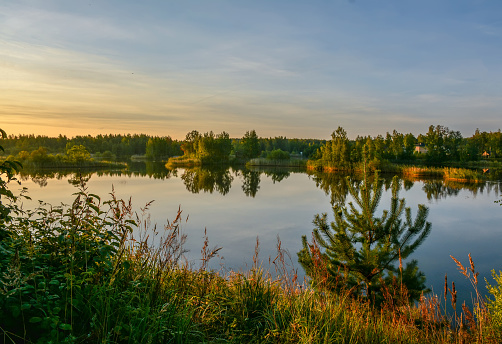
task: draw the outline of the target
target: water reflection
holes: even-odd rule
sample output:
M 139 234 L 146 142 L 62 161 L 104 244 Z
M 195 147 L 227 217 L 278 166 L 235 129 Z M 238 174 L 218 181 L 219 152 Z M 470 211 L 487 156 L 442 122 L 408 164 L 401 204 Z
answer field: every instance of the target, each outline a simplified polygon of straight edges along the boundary
M 468 190 L 475 198 L 479 193 L 488 192 L 494 192 L 497 197 L 502 189 L 502 181 L 489 181 L 477 183 L 470 183 L 431 178 L 427 179 L 422 178 L 418 179 L 413 179 L 398 177 L 399 181 L 406 192 L 411 189 L 415 183 L 423 183 L 422 189 L 429 201 L 444 199 L 458 196 L 461 190 Z M 318 188 L 322 189 L 326 195 L 330 195 L 330 202 L 332 206 L 345 204 L 349 189 L 348 183 L 357 190 L 361 187 L 362 175 L 352 175 L 341 173 L 326 173 L 314 171 L 307 172 Z M 388 190 L 391 184 L 392 176 L 388 175 L 383 175 L 385 190 Z
M 83 169 L 66 168 L 62 169 L 40 169 L 36 170 L 30 169 L 23 169 L 19 172 L 18 177 L 22 182 L 30 179 L 35 183 L 43 187 L 47 186 L 47 180 L 53 179 L 60 180 L 67 178 L 72 179 L 80 177 L 87 178 L 93 175 L 102 176 L 147 176 L 151 178 L 163 180 L 178 176 L 177 175 L 177 169 L 171 170 L 166 168 L 164 164 L 162 164 L 151 162 L 131 162 L 123 169 L 106 170 Z
M 312 180 L 315 182 L 316 186 L 324 191 L 326 195 L 330 195 L 330 202 L 332 206 L 345 204 L 346 198 L 348 194 L 348 182 L 346 178 L 346 175 L 337 173 L 332 173 L 312 172 L 310 175 Z
M 242 174 L 243 180 L 242 189 L 245 195 L 249 197 L 255 197 L 257 192 L 260 187 L 259 185 L 260 183 L 260 174 L 262 174 L 258 171 L 255 171 L 244 169 L 240 171 L 241 176 Z
M 230 190 L 232 182 L 234 179 L 230 173 L 230 169 L 226 168 L 212 168 L 212 169 L 200 167 L 190 169 L 186 169 L 181 177 L 188 191 L 192 193 L 198 193 L 201 191 L 212 193 L 216 191 L 225 196 Z
M 193 168 L 181 169 L 181 178 L 187 190 L 193 193 L 207 192 L 211 193 L 217 192 L 223 195 L 228 194 L 234 181 L 234 176 L 242 179 L 242 190 L 246 196 L 254 198 L 260 189 L 260 184 L 262 176 L 270 178 L 274 184 L 286 179 L 293 173 L 307 173 L 316 186 L 325 192 L 330 198 L 331 206 L 345 204 L 349 189 L 349 182 L 357 191 L 360 187 L 362 182 L 362 175 L 355 174 L 351 175 L 343 173 L 327 173 L 297 169 L 280 168 L 242 167 L 197 167 Z M 138 176 L 164 180 L 178 176 L 179 170 L 166 168 L 164 164 L 149 162 L 131 162 L 126 168 L 119 170 L 105 170 L 95 171 L 82 169 L 40 170 L 33 171 L 29 170 L 22 170 L 18 176 L 21 181 L 30 179 L 41 187 L 46 187 L 49 179 L 59 180 L 67 178 L 71 181 L 82 178 L 87 179 L 94 174 L 98 176 Z M 502 188 L 501 181 L 490 181 L 479 183 L 469 183 L 453 181 L 446 181 L 442 179 L 425 178 L 413 179 L 400 177 L 399 180 L 404 190 L 408 191 L 417 183 L 423 184 L 422 189 L 429 201 L 443 199 L 457 196 L 461 190 L 468 190 L 475 197 L 478 193 L 493 192 L 498 196 Z M 392 175 L 380 175 L 384 180 L 384 186 L 386 190 L 391 186 Z
M 429 181 L 424 181 L 424 184 L 422 188 L 426 195 L 428 200 L 437 200 L 442 199 L 453 196 L 457 196 L 459 194 L 460 188 L 455 188 L 447 186 L 443 180 L 431 180 Z

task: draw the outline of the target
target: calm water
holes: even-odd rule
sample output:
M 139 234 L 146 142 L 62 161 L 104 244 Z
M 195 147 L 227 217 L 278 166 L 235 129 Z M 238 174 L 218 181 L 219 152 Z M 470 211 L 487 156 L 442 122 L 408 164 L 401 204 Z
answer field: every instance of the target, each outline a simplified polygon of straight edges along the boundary
M 189 218 L 183 225 L 183 232 L 188 235 L 186 258 L 197 267 L 200 262 L 200 252 L 204 239 L 204 229 L 208 229 L 209 245 L 222 247 L 220 259 L 212 260 L 212 268 L 243 269 L 251 265 L 257 237 L 259 238 L 259 257 L 267 267 L 269 257 L 275 257 L 278 236 L 291 256 L 294 266 L 302 277 L 303 273 L 296 261 L 296 253 L 301 247 L 301 235 L 310 237 L 313 228 L 312 221 L 315 214 L 326 212 L 332 220 L 332 203 L 350 201 L 341 175 L 329 174 L 309 174 L 299 171 L 277 170 L 234 170 L 180 169 L 168 172 L 162 165 L 138 165 L 132 167 L 130 172 L 89 174 L 89 190 L 106 198 L 113 188 L 120 198 L 131 198 L 137 210 L 148 202 L 154 200 L 149 210 L 152 222 L 160 226 L 175 218 L 178 208 L 182 209 L 184 218 Z M 444 276 L 447 272 L 450 283 L 453 279 L 459 292 L 459 300 L 471 298 L 471 289 L 467 280 L 458 273 L 450 254 L 468 265 L 468 254 L 471 253 L 481 280 L 485 277 L 492 283 L 490 270 L 502 270 L 502 206 L 493 202 L 500 199 L 501 183 L 492 181 L 476 185 L 470 185 L 432 180 L 404 181 L 400 194 L 415 215 L 418 203 L 429 206 L 428 221 L 432 223 L 432 233 L 410 258 L 418 260 L 420 269 L 426 274 L 428 284 L 437 293 L 443 293 Z M 22 176 L 22 186 L 27 187 L 33 200 L 27 207 L 33 206 L 38 199 L 53 204 L 70 203 L 76 190 L 69 181 L 75 174 L 61 172 L 37 176 L 29 175 Z M 380 209 L 388 209 L 391 191 L 387 189 L 382 198 Z M 481 290 L 486 290 L 482 281 Z

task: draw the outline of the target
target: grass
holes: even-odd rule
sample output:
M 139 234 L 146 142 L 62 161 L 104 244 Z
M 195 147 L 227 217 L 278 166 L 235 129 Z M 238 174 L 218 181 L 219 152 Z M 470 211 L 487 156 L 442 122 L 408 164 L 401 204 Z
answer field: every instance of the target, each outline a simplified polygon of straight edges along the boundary
M 311 170 L 321 170 L 326 172 L 347 171 L 361 172 L 365 170 L 368 172 L 378 170 L 385 173 L 395 173 L 410 178 L 436 177 L 451 181 L 466 182 L 481 182 L 486 179 L 483 174 L 471 169 L 465 168 L 441 167 L 400 165 L 382 161 L 372 161 L 365 165 L 362 163 L 355 164 L 349 168 L 340 168 L 329 166 L 324 166 L 318 161 L 311 161 L 309 160 L 306 167 Z
M 444 175 L 444 168 L 432 167 L 409 166 L 402 166 L 401 169 L 401 173 L 405 176 L 416 178 L 423 177 L 443 177 Z
M 254 158 L 256 159 L 252 159 L 246 163 L 246 166 L 263 166 L 286 167 L 305 167 L 307 163 L 307 161 L 303 159 L 289 159 L 279 160 L 264 158 Z
M 444 168 L 444 178 L 447 180 L 452 180 L 470 182 L 477 182 L 484 181 L 484 177 L 479 173 L 473 170 L 462 168 Z
M 477 291 L 477 277 L 472 260 L 467 268 L 457 261 L 460 271 L 473 282 L 478 298 L 473 311 L 464 307 L 452 317 L 446 315 L 446 302 L 456 294 L 454 288 L 444 293 L 444 304 L 439 296 L 423 297 L 418 305 L 395 304 L 393 296 L 379 309 L 342 291 L 334 294 L 323 283 L 327 265 L 320 255 L 316 265 L 318 278 L 310 283 L 299 281 L 287 252 L 277 242 L 277 255 L 268 268 L 263 267 L 258 260 L 258 241 L 250 270 L 225 273 L 209 269 L 209 261 L 218 255 L 219 247 L 211 248 L 206 235 L 199 266 L 190 266 L 183 258 L 186 237 L 182 232 L 183 217 L 181 211 L 161 229 L 149 223 L 148 204 L 138 212 L 134 212 L 131 201 L 117 200 L 113 194 L 106 202 L 96 195 L 89 194 L 83 181 L 74 201 L 70 206 L 55 207 L 41 204 L 39 208 L 19 215 L 6 225 L 9 235 L 0 242 L 0 338 L 6 343 L 300 343 L 496 343 L 501 339 L 491 326 L 491 315 Z
M 187 158 L 185 157 L 182 156 L 178 157 L 173 157 L 169 158 L 167 163 L 165 164 L 166 168 L 183 167 L 187 167 L 200 166 L 202 163 L 200 159 L 191 158 Z

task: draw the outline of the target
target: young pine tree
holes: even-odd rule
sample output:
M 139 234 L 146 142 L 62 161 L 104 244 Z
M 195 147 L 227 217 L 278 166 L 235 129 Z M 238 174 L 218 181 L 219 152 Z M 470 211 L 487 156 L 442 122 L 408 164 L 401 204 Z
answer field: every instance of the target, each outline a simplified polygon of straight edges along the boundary
M 305 236 L 302 237 L 303 249 L 298 253 L 299 261 L 309 276 L 315 281 L 317 261 L 319 254 L 328 273 L 327 286 L 331 288 L 344 288 L 359 296 L 368 297 L 370 301 L 378 303 L 384 299 L 384 290 L 388 290 L 397 285 L 406 288 L 409 301 L 418 300 L 422 291 L 426 291 L 424 274 L 418 270 L 417 263 L 414 259 L 403 269 L 401 264 L 402 260 L 408 258 L 430 233 L 431 224 L 427 222 L 428 208 L 423 205 L 418 205 L 418 211 L 413 221 L 411 210 L 405 206 L 405 198 L 399 199 L 398 195 L 400 186 L 397 176 L 392 181 L 392 194 L 390 210 L 384 210 L 379 218 L 375 214 L 383 192 L 383 182 L 376 172 L 372 184 L 366 176 L 362 187 L 357 191 L 351 183 L 347 183 L 354 202 L 349 202 L 348 206 L 336 204 L 333 208 L 335 221 L 328 225 L 327 214 L 316 215 L 313 222 L 315 226 L 313 233 L 314 242 L 310 244 Z

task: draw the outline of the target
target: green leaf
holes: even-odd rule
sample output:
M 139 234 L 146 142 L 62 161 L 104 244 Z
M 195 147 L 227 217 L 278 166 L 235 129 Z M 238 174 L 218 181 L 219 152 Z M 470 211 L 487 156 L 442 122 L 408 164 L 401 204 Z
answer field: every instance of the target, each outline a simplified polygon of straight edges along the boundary
M 26 303 L 22 305 L 21 306 L 21 310 L 26 310 L 31 308 L 31 304 L 27 303 Z
M 19 307 L 15 306 L 12 309 L 12 313 L 13 317 L 17 318 L 20 314 L 21 313 L 21 309 Z
M 63 330 L 66 330 L 71 331 L 72 329 L 72 328 L 71 324 L 65 324 L 61 323 L 60 325 L 59 323 L 59 328 Z
M 42 321 L 42 318 L 40 317 L 33 317 L 29 319 L 29 322 L 32 323 L 38 323 Z

